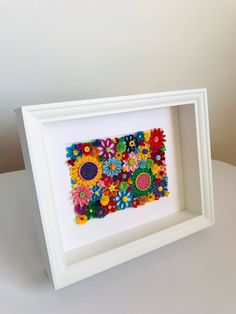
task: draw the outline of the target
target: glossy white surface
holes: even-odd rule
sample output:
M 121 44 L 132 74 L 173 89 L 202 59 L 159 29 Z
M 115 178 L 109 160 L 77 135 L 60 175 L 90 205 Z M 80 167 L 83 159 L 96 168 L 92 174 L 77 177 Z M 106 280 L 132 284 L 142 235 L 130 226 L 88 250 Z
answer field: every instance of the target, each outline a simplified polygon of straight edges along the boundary
M 235 250 L 236 234 L 236 168 L 224 163 L 214 161 L 213 166 L 216 224 L 212 227 L 145 255 L 55 292 L 43 269 L 43 263 L 35 231 L 25 172 L 21 171 L 0 175 L 0 197 L 1 201 L 0 214 L 0 293 L 1 297 L 0 312 L 5 314 L 24 313 L 45 314 L 62 313 L 111 314 L 109 313 L 140 314 L 146 313 L 175 314 L 235 314 L 236 304 L 236 254 Z

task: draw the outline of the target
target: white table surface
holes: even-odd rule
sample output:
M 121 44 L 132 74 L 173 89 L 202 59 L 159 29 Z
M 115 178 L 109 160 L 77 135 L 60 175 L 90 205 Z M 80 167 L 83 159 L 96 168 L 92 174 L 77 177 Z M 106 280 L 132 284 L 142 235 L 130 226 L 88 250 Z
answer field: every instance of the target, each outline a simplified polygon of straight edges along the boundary
M 216 220 L 216 224 L 212 227 L 138 258 L 58 291 L 53 290 L 52 285 L 44 272 L 42 259 L 34 227 L 33 216 L 31 210 L 30 197 L 27 192 L 27 182 L 24 170 L 0 175 L 0 198 L 1 202 L 0 213 L 0 314 L 28 313 L 33 314 L 61 313 L 106 314 L 137 314 L 141 313 L 148 314 L 156 313 L 167 314 L 236 314 L 236 167 L 214 160 L 213 168 Z

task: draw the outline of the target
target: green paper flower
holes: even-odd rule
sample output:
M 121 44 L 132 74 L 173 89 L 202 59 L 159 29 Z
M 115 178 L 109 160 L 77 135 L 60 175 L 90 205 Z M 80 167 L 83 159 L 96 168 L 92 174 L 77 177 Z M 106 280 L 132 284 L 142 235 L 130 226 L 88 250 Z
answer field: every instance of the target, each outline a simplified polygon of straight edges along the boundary
M 99 156 L 97 157 L 100 162 L 104 161 L 105 157 L 103 156 Z
M 122 140 L 120 140 L 117 145 L 116 147 L 116 151 L 122 153 L 126 151 L 126 142 Z
M 154 161 L 151 159 L 147 159 L 147 167 L 148 169 L 152 169 L 154 165 Z
M 129 185 L 127 182 L 122 181 L 121 183 L 120 181 L 119 187 L 121 191 L 126 191 Z
M 140 196 L 147 195 L 151 190 L 152 189 L 155 178 L 155 177 L 150 170 L 146 168 L 144 169 L 139 168 L 135 170 L 133 175 L 131 179 L 133 183 L 133 191 L 134 195 L 138 197 Z

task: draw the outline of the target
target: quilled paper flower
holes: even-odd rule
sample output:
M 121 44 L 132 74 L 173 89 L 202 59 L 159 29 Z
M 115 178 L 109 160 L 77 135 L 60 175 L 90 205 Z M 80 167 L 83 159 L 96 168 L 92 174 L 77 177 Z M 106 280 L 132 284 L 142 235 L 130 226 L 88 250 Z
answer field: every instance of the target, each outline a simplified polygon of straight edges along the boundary
M 98 209 L 97 212 L 97 216 L 98 218 L 102 218 L 106 216 L 107 212 L 106 214 L 106 209 L 102 207 Z
M 147 196 L 147 201 L 150 202 L 154 201 L 155 199 L 155 195 L 153 193 L 149 193 Z
M 163 182 L 164 181 L 160 181 L 159 183 L 154 182 L 152 190 L 152 193 L 160 197 L 163 197 L 165 192 L 167 191 L 167 188 Z
M 163 146 L 165 141 L 166 141 L 165 138 L 164 131 L 162 129 L 158 128 L 159 129 L 153 129 L 151 132 L 149 143 L 150 143 L 151 148 L 154 147 L 159 147 Z
M 104 190 L 103 189 L 103 194 L 106 194 L 111 197 L 112 196 L 116 196 L 118 191 L 119 191 L 119 181 L 112 181 L 109 185 L 108 184 Z
M 135 198 L 132 203 L 131 206 L 135 208 L 137 208 L 140 204 L 140 199 L 136 198 Z
M 91 200 L 92 190 L 86 186 L 77 186 L 77 188 L 72 191 L 72 195 L 73 199 L 75 205 L 79 205 L 81 207 L 88 204 L 89 200 Z
M 121 171 L 118 175 L 118 180 L 121 181 L 127 181 L 130 177 L 130 173 L 125 171 Z
M 156 153 L 153 153 L 152 156 L 153 161 L 159 165 L 164 165 L 165 163 L 165 153 L 160 150 Z
M 128 189 L 129 185 L 127 182 L 123 181 L 122 180 L 119 184 L 119 187 L 120 191 L 126 191 Z
M 99 155 L 101 155 L 105 157 L 107 159 L 112 157 L 113 156 L 114 156 L 116 149 L 116 144 L 109 138 L 105 139 L 107 140 L 101 140 L 100 152 Z
M 102 189 L 98 187 L 100 186 L 96 185 L 92 187 L 93 194 L 92 195 L 92 199 L 95 200 L 99 200 L 101 198 L 102 194 Z
M 151 133 L 150 131 L 145 131 L 144 134 L 144 138 L 147 143 L 150 139 Z
M 117 209 L 116 205 L 117 205 L 116 201 L 115 200 L 110 202 L 109 202 L 105 208 L 108 215 L 108 213 L 110 213 L 115 212 Z
M 120 153 L 124 153 L 126 151 L 126 147 L 127 147 L 126 143 L 124 139 L 120 140 L 117 144 L 116 149 L 116 151 Z
M 122 160 L 123 156 L 122 153 L 118 152 L 116 152 L 114 156 L 116 158 Z
M 155 178 L 151 172 L 151 171 L 145 168 L 145 169 L 138 168 L 134 173 L 132 179 L 133 183 L 133 187 L 134 193 L 136 196 L 146 195 L 151 191 L 153 184 Z
M 83 156 L 78 158 L 75 162 L 73 166 L 71 166 L 70 170 L 71 178 L 76 181 L 78 185 L 92 186 L 94 185 L 101 179 L 102 175 L 102 163 L 98 161 L 96 157 L 83 155 Z
M 103 218 L 107 215 L 117 211 L 124 210 L 130 207 L 136 208 L 150 202 L 156 201 L 169 195 L 165 153 L 166 149 L 166 141 L 164 131 L 159 128 L 145 131 L 139 131 L 134 133 L 112 138 L 95 139 L 85 143 L 74 143 L 66 148 L 67 163 L 69 167 L 72 192 L 72 197 L 75 215 L 75 222 L 80 225 L 86 224 L 91 219 Z M 149 212 L 145 210 L 145 216 Z
M 76 216 L 76 223 L 79 224 L 85 224 L 86 223 L 88 219 L 86 215 L 84 215 L 78 216 L 80 215 Z
M 139 159 L 146 160 L 151 157 L 151 153 L 149 144 L 146 143 L 142 145 L 139 145 L 139 156 L 138 154 Z
M 125 139 L 125 143 L 126 141 L 127 149 L 126 147 L 127 152 L 130 152 L 135 151 L 137 143 L 135 136 L 132 134 L 126 136 L 124 137 Z
M 67 158 L 74 160 L 75 160 L 80 156 L 82 155 L 81 150 L 80 152 L 75 144 L 73 144 L 69 147 L 67 147 L 67 155 L 66 153 Z
M 120 191 L 117 196 L 116 198 L 117 206 L 119 209 L 123 210 L 128 207 L 130 207 L 133 200 L 133 197 L 131 192 L 125 191 Z
M 87 208 L 84 204 L 84 206 L 79 206 L 81 205 L 77 204 L 74 209 L 75 209 L 75 213 L 79 215 L 82 215 L 86 212 Z
M 144 140 L 144 132 L 140 131 L 135 134 L 136 142 L 137 144 L 138 142 L 138 144 Z
M 131 172 L 129 171 L 133 172 L 136 168 L 137 169 L 139 165 L 138 155 L 133 152 L 131 152 L 128 157 L 127 160 L 124 161 L 124 166 L 122 167 L 126 170 L 124 171 Z
M 118 175 L 122 168 L 122 164 L 121 160 L 117 159 L 113 157 L 114 158 L 111 158 L 106 161 L 105 162 L 103 166 L 103 172 L 108 176 L 112 177 L 116 175 Z
M 93 149 L 91 145 L 92 144 L 87 143 L 85 144 L 83 144 L 81 148 L 83 154 L 87 156 L 91 154 Z
M 105 206 L 109 203 L 110 199 L 111 198 L 107 195 L 105 194 L 104 193 L 100 199 L 100 203 L 104 206 Z

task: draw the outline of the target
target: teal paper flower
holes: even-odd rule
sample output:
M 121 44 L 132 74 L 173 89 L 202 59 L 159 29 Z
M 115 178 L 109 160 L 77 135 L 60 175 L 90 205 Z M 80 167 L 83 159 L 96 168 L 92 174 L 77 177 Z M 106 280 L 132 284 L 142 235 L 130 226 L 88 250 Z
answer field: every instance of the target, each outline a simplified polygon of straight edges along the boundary
M 117 203 L 117 207 L 122 210 L 128 207 L 131 207 L 131 204 L 133 200 L 133 197 L 132 192 L 125 190 L 127 191 L 119 191 L 117 196 L 116 199 Z
M 97 200 L 99 200 L 102 195 L 102 190 L 103 189 L 99 188 L 100 187 L 96 185 L 95 187 L 94 185 L 92 189 L 93 191 L 92 199 L 96 201 Z
M 67 155 L 67 158 L 75 160 L 82 155 L 82 152 L 78 149 L 76 144 L 72 144 L 71 146 L 66 148 L 67 152 L 66 157 Z
M 103 167 L 103 172 L 107 175 L 111 177 L 118 175 L 121 171 L 122 167 L 122 161 L 113 157 L 113 158 L 108 159 L 104 164 Z

